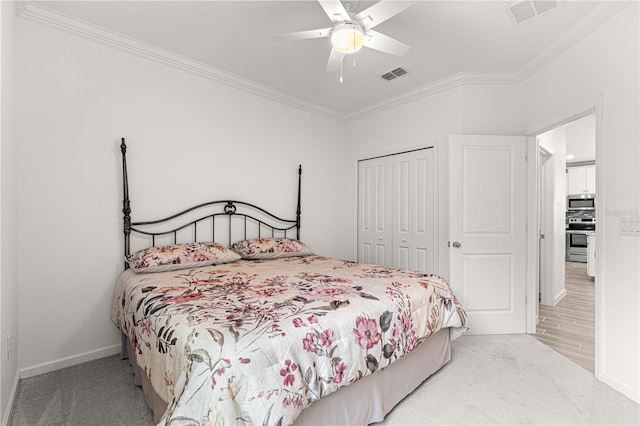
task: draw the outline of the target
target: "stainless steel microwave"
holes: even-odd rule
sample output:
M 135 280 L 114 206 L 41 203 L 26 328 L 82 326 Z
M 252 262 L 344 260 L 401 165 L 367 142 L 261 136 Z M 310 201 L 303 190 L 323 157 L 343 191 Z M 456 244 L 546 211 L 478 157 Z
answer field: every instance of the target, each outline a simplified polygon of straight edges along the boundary
M 595 194 L 591 193 L 583 193 L 577 194 L 568 195 L 567 200 L 567 211 L 576 211 L 595 210 Z

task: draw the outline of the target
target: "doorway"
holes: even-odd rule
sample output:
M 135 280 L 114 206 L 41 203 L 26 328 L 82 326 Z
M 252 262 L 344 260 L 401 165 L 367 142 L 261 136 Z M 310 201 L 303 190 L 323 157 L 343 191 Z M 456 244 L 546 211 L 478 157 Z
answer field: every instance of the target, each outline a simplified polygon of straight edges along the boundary
M 572 210 L 567 207 L 567 196 L 596 194 L 596 117 L 594 112 L 568 121 L 536 136 L 539 154 L 537 171 L 538 175 L 537 218 L 539 234 L 538 265 L 538 285 L 536 338 L 584 368 L 595 374 L 596 331 L 595 272 L 590 277 L 587 265 L 593 266 L 596 260 L 588 257 L 587 235 L 594 235 L 589 240 L 593 246 L 596 240 L 596 210 Z M 584 256 L 567 256 L 568 252 L 574 253 L 574 240 L 584 244 Z

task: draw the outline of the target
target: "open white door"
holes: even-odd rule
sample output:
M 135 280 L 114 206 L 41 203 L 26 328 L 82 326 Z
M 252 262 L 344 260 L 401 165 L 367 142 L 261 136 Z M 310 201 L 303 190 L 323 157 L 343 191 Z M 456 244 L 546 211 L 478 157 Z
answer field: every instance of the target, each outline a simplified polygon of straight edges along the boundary
M 485 334 L 526 333 L 526 325 L 526 139 L 520 136 L 452 135 L 450 141 L 450 284 L 469 316 L 470 334 Z

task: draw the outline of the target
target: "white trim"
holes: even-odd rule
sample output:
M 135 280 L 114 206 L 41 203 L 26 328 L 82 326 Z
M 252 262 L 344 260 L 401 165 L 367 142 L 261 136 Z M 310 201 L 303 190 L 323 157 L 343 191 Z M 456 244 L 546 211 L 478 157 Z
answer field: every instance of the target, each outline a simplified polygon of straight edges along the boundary
M 440 268 L 440 201 L 440 185 L 439 172 L 440 168 L 439 166 L 440 162 L 439 155 L 439 146 L 437 141 L 431 145 L 434 152 L 434 218 L 434 260 L 434 267 L 435 265 L 434 273 L 438 275 L 442 275 Z
M 603 372 L 599 378 L 600 382 L 601 381 L 623 395 L 635 402 L 640 404 L 640 394 L 637 389 L 634 389 L 628 385 L 619 381 L 619 380 Z
M 100 349 L 94 350 L 48 362 L 25 368 L 20 370 L 20 378 L 24 379 L 68 367 L 120 353 L 121 349 L 121 344 L 109 346 Z
M 522 82 L 581 40 L 603 24 L 609 17 L 613 15 L 628 2 L 626 1 L 606 2 L 594 11 L 578 25 L 573 28 L 559 40 L 531 61 L 523 68 L 518 73 L 518 81 Z
M 426 85 L 378 103 L 373 104 L 349 114 L 338 112 L 291 96 L 256 82 L 140 41 L 54 10 L 38 3 L 15 0 L 15 7 L 17 16 L 54 27 L 68 32 L 163 64 L 168 65 L 235 88 L 305 111 L 343 123 L 347 123 L 453 88 L 466 85 L 518 85 L 548 63 L 600 26 L 611 16 L 624 6 L 626 2 L 607 2 L 590 15 L 563 37 L 524 67 L 517 73 L 495 73 L 491 74 L 471 73 L 459 73 Z
M 528 128 L 525 134 L 529 136 L 535 136 L 572 121 L 590 114 L 595 114 L 596 130 L 595 140 L 596 146 L 596 194 L 596 211 L 604 211 L 604 201 L 606 197 L 604 182 L 604 140 L 604 96 L 599 96 L 573 107 L 549 119 Z M 603 333 L 605 317 L 603 308 L 604 294 L 603 290 L 605 281 L 604 264 L 605 253 L 604 246 L 604 231 L 596 232 L 596 246 L 598 250 L 596 261 L 595 292 L 596 292 L 595 309 L 595 377 L 602 381 L 604 360 L 605 337 Z M 531 317 L 535 317 L 535 305 L 530 303 L 527 309 L 527 322 L 531 323 Z M 537 258 L 534 258 L 535 265 L 537 269 Z
M 5 414 L 2 420 L 2 426 L 7 426 L 12 412 L 14 401 L 16 395 L 18 384 L 20 379 L 20 375 L 19 371 L 16 371 L 10 394 L 8 400 Z
M 538 212 L 537 203 L 538 195 L 538 180 L 537 176 L 538 166 L 538 156 L 539 144 L 536 137 L 527 136 L 526 140 L 527 144 L 526 150 L 527 154 L 527 227 L 527 253 L 526 266 L 527 270 L 526 283 L 526 295 L 527 301 L 526 308 L 526 332 L 529 334 L 535 334 L 537 325 L 537 311 L 536 307 L 538 299 L 537 289 L 538 277 L 538 224 L 537 220 Z
M 551 118 L 531 126 L 524 132 L 525 135 L 530 136 L 535 136 L 546 132 L 560 126 L 594 113 L 597 109 L 597 105 L 601 97 L 594 97 L 575 106 L 558 113 Z
M 345 122 L 345 116 L 332 110 L 295 98 L 269 87 L 203 63 L 121 34 L 51 9 L 41 4 L 30 3 L 17 6 L 24 1 L 17 1 L 16 9 L 18 16 L 51 26 L 96 42 L 128 52 L 156 62 L 174 67 L 208 79 L 312 113 L 341 122 Z
M 556 305 L 559 301 L 552 300 L 549 304 L 550 295 L 552 294 L 553 273 L 550 273 L 555 269 L 554 259 L 555 247 L 550 247 L 548 243 L 545 249 L 545 269 L 546 277 L 538 279 L 544 279 L 544 284 L 541 289 L 542 293 L 542 299 L 538 304 Z M 536 159 L 540 161 L 541 154 L 547 157 L 546 163 L 550 163 L 542 168 L 540 163 L 537 164 L 536 173 L 548 173 L 546 168 L 556 164 L 555 149 L 547 149 L 538 144 L 539 152 Z M 555 183 L 555 178 L 551 183 L 546 175 L 541 179 L 541 175 L 537 175 L 537 184 L 540 185 L 542 180 L 544 187 L 545 206 L 554 206 L 555 188 L 549 187 Z M 545 227 L 544 231 L 545 235 L 550 234 L 553 238 L 545 240 L 549 242 L 554 240 L 557 235 L 550 220 L 545 220 Z M 539 231 L 543 231 L 540 225 L 541 220 L 541 212 L 539 207 L 536 212 L 537 219 L 536 224 Z M 539 203 L 541 189 L 539 185 L 536 200 Z M 563 265 L 565 264 L 565 257 L 561 255 L 560 260 Z M 535 268 L 539 276 L 540 267 Z M 544 211 L 542 215 L 546 215 L 549 211 Z M 537 259 L 539 263 L 540 258 L 538 253 Z M 566 295 L 566 285 L 563 289 Z
M 605 375 L 603 371 L 605 360 L 606 337 L 604 333 L 605 328 L 604 326 L 606 317 L 604 309 L 605 291 L 605 272 L 604 261 L 606 254 L 604 240 L 605 232 L 596 232 L 596 248 L 597 252 L 595 276 L 595 347 L 595 377 L 601 380 Z M 595 100 L 596 152 L 596 212 L 604 212 L 606 195 L 604 182 L 605 170 L 605 133 L 604 97 L 600 96 Z M 636 403 L 638 401 L 636 392 Z
M 566 295 L 567 292 L 565 287 L 554 297 L 553 306 L 557 305 Z
M 507 73 L 497 74 L 471 73 L 459 73 L 437 81 L 369 106 L 359 110 L 346 116 L 348 122 L 353 121 L 409 103 L 419 99 L 439 93 L 446 90 L 462 86 L 471 85 L 518 85 L 518 80 L 516 75 Z

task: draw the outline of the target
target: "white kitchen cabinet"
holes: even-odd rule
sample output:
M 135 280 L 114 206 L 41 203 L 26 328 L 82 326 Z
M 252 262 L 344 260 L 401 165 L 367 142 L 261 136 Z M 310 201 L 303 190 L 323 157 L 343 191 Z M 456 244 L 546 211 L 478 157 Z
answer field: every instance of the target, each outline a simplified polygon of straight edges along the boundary
M 424 272 L 437 273 L 435 250 L 437 246 L 435 238 L 436 219 L 434 149 L 421 149 L 415 151 L 360 161 L 358 167 L 358 262 L 371 263 Z
M 585 166 L 575 166 L 567 167 L 567 194 L 593 193 L 595 194 L 596 190 L 595 185 L 596 187 L 595 165 L 589 165 Z

